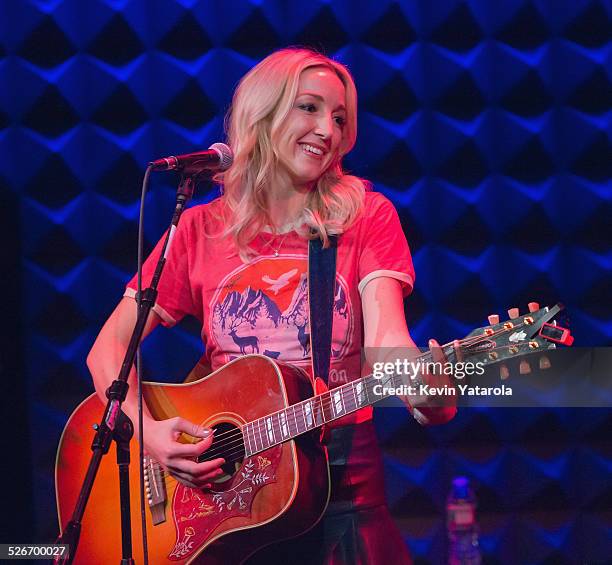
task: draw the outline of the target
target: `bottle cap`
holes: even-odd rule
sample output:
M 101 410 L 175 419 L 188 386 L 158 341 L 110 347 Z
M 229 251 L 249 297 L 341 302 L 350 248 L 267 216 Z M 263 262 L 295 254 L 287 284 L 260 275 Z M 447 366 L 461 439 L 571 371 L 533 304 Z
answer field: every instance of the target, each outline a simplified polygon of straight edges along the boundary
M 452 486 L 453 497 L 457 499 L 469 499 L 469 480 L 465 477 L 457 477 L 453 479 Z

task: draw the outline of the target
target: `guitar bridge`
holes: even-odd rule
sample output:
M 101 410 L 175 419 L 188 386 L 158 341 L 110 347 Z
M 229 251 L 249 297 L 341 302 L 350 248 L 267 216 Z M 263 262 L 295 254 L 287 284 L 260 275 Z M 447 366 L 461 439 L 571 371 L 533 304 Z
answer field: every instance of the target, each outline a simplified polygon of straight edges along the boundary
M 165 509 L 167 497 L 164 478 L 163 477 L 163 470 L 159 464 L 149 456 L 145 454 L 144 461 L 144 469 L 145 491 L 153 525 L 157 525 L 166 521 Z

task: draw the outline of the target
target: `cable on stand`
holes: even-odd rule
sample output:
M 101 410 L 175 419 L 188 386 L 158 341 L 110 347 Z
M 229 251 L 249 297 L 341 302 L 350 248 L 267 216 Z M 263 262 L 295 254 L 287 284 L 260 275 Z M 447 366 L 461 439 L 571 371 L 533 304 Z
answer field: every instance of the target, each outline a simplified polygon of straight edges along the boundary
M 112 442 L 116 442 L 117 452 L 117 459 L 120 488 L 120 506 L 122 541 L 122 552 L 121 565 L 133 565 L 129 475 L 130 451 L 129 445 L 134 429 L 133 424 L 121 409 L 129 388 L 127 381 L 134 362 L 149 314 L 156 301 L 158 284 L 182 213 L 186 205 L 193 195 L 197 176 L 201 171 L 197 174 L 183 175 L 179 184 L 174 212 L 150 286 L 144 290 L 138 298 L 138 315 L 118 377 L 113 382 L 106 392 L 108 400 L 101 423 L 94 425 L 95 435 L 91 447 L 93 452 L 81 490 L 70 521 L 56 541 L 56 545 L 68 545 L 68 552 L 55 558 L 53 562 L 71 564 L 75 558 L 80 536 L 83 516 L 103 456 L 108 453 Z M 143 190 L 146 185 L 153 167 L 149 164 L 143 182 Z

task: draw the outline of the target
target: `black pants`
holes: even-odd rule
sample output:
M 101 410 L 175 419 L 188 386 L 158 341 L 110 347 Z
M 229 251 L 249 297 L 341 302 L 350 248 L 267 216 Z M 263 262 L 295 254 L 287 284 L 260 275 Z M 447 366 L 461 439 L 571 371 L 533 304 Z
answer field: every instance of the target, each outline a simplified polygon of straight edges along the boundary
M 332 429 L 328 446 L 332 488 L 330 503 L 322 519 L 313 529 L 301 536 L 263 549 L 247 561 L 248 565 L 294 564 L 299 565 L 408 565 L 412 563 L 405 544 L 389 513 L 384 494 L 384 481 L 382 459 L 372 420 L 361 424 Z

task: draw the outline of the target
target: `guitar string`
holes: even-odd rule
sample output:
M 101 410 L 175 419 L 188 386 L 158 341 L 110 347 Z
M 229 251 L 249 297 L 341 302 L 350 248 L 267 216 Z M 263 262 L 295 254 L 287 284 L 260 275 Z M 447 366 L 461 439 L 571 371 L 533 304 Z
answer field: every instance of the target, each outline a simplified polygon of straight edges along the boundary
M 238 439 L 224 445 L 224 452 L 226 463 L 233 463 L 242 461 L 245 455 L 244 442 Z M 155 464 L 161 472 L 162 476 L 166 482 L 166 484 L 170 483 L 179 482 L 177 478 L 172 477 L 169 472 L 163 469 L 159 463 L 155 462 Z M 354 406 L 349 406 L 347 412 L 348 413 L 359 407 L 353 400 Z M 254 453 L 252 455 L 265 451 L 280 444 L 277 443 L 264 449 Z M 229 448 L 229 444 L 237 442 L 238 440 L 239 444 Z M 201 462 L 208 462 L 217 457 L 212 457 Z M 507 346 L 501 346 L 498 348 L 505 349 L 511 347 L 511 345 Z M 209 451 L 205 452 L 208 456 Z M 312 431 L 307 429 L 303 433 L 307 431 Z M 214 477 L 209 480 L 213 481 Z M 524 346 L 528 344 L 520 344 Z M 393 380 L 394 376 L 390 378 Z M 320 426 L 316 425 L 315 428 Z
M 219 455 L 224 454 L 227 463 L 231 463 L 243 461 L 245 453 L 245 444 L 241 433 L 241 437 L 229 442 L 226 441 L 223 447 L 225 451 L 213 456 L 214 449 L 210 449 L 206 451 L 207 458 L 200 462 L 208 462 L 215 458 Z M 349 397 L 345 399 L 346 414 L 352 412 L 360 407 L 356 401 Z M 179 481 L 164 471 L 165 480 L 171 483 Z M 375 381 L 376 379 L 370 375 L 363 380 Z M 265 451 L 278 444 L 275 444 L 252 454 Z M 281 430 L 277 427 L 273 427 L 277 433 Z M 229 449 L 229 445 L 238 442 L 238 445 L 234 445 Z M 307 428 L 302 433 L 312 430 Z M 396 377 L 390 376 L 391 381 Z M 296 426 L 299 434 L 301 430 Z M 316 425 L 315 428 L 320 426 Z M 268 430 L 264 430 L 266 433 Z M 220 446 L 214 446 L 217 448 Z
M 223 456 L 227 462 L 239 461 L 243 459 L 245 454 L 245 445 L 242 437 L 238 437 L 231 441 L 225 441 L 223 445 L 216 446 L 205 452 L 207 457 L 201 462 L 212 460 L 219 456 Z M 346 412 L 349 413 L 359 408 L 360 406 L 355 399 L 348 397 L 345 401 Z M 280 431 L 278 427 L 274 425 L 275 435 L 279 435 Z M 275 443 L 257 452 L 263 451 L 279 444 Z M 394 377 L 390 377 L 390 380 L 393 381 Z M 319 423 L 313 427 L 319 427 Z M 397 383 L 391 382 L 394 386 Z M 303 431 L 310 431 L 308 428 Z M 266 438 L 268 430 L 266 430 Z M 300 431 L 298 427 L 298 432 Z
M 457 340 L 462 348 L 466 343 L 468 347 L 479 341 L 486 342 L 491 338 L 511 330 L 502 327 L 496 332 L 487 336 L 481 335 L 473 336 L 470 338 L 465 338 L 461 340 Z M 227 431 L 215 436 L 215 440 L 228 434 L 242 433 L 238 430 L 229 430 Z M 416 358 L 416 361 L 422 361 L 429 357 L 433 358 L 429 351 Z M 442 349 L 454 348 L 454 342 L 450 342 L 439 347 Z M 266 418 L 284 410 L 285 408 L 271 413 L 266 416 Z M 512 329 L 516 329 L 525 323 L 514 326 Z M 248 423 L 250 424 L 261 419 L 258 419 Z M 495 349 L 498 349 L 504 346 L 499 346 Z M 300 403 L 295 404 L 299 405 Z
M 289 407 L 285 407 L 280 410 L 271 413 L 262 418 L 259 418 L 248 423 L 243 428 L 247 425 L 251 425 L 254 431 L 256 421 L 257 423 L 258 432 L 261 432 L 262 424 L 262 419 L 269 418 L 279 413 L 288 409 L 288 408 L 298 406 L 304 402 L 311 401 L 316 398 L 320 398 L 321 409 L 324 411 L 332 405 L 333 401 L 329 397 L 325 398 L 324 395 L 317 395 Z M 224 436 L 229 436 L 224 439 L 229 439 L 233 437 L 243 437 L 244 433 L 240 430 L 234 429 L 215 436 L 215 440 Z M 483 336 L 473 336 L 473 338 L 469 338 L 472 342 L 486 341 L 489 339 L 482 339 Z M 485 338 L 490 338 L 501 333 L 509 331 L 507 328 L 502 328 L 498 331 Z M 431 357 L 431 354 L 428 352 L 416 359 L 423 360 L 424 358 Z M 279 424 L 277 422 L 273 422 L 275 427 L 274 430 L 276 432 L 280 431 Z M 372 375 L 367 375 L 362 382 L 365 384 L 368 378 L 372 377 Z M 350 384 L 352 386 L 354 385 L 354 381 L 340 387 L 340 389 Z M 346 397 L 347 390 L 342 390 L 342 396 Z M 496 349 L 506 348 L 511 346 L 498 346 Z M 268 430 L 264 425 L 263 433 L 267 434 Z M 454 344 L 450 343 L 440 347 L 449 347 Z M 216 443 L 214 447 L 218 448 L 220 444 Z M 517 325 L 512 328 L 515 329 L 521 325 Z M 352 395 L 348 392 L 348 399 Z M 469 341 L 468 338 L 466 338 L 463 342 Z M 355 393 L 353 389 L 353 397 Z M 344 402 L 347 398 L 343 398 Z M 318 406 L 314 407 L 318 409 Z
M 238 440 L 243 445 L 236 445 L 225 452 L 225 457 L 226 463 L 232 463 L 242 461 L 245 455 L 244 442 Z M 167 483 L 179 482 L 177 478 L 172 477 L 166 470 L 162 469 L 162 475 Z M 202 460 L 207 462 L 217 457 L 211 457 L 213 458 Z M 355 406 L 349 410 L 352 410 L 358 408 L 356 403 Z M 159 469 L 162 466 L 157 462 L 155 462 Z M 306 429 L 303 433 L 310 430 Z M 274 446 L 271 446 L 265 449 L 268 449 Z M 207 456 L 209 453 L 207 450 Z
M 245 450 L 245 446 L 243 441 L 242 434 L 240 434 L 241 437 L 231 442 L 225 442 L 224 448 L 226 449 L 225 454 L 226 462 L 231 463 L 240 461 L 244 459 Z M 172 477 L 167 471 L 162 468 L 162 475 L 167 483 L 179 482 L 177 478 Z M 208 458 L 202 461 L 209 461 L 216 458 L 211 456 L 212 449 L 205 452 L 207 454 Z M 354 406 L 349 406 L 350 412 L 356 409 L 360 406 L 353 401 Z M 240 444 L 232 446 L 227 452 L 227 449 L 231 443 L 236 443 L 237 440 Z M 161 466 L 157 461 L 155 463 L 159 469 Z M 299 434 L 301 430 L 296 426 L 298 432 Z M 302 433 L 305 433 L 309 429 L 305 429 Z M 266 449 L 269 449 L 271 446 Z
M 233 443 L 240 442 L 244 445 L 244 432 L 240 430 L 231 430 L 222 434 L 226 436 L 221 443 L 217 442 L 212 446 L 210 450 L 206 452 L 207 458 L 201 461 L 207 461 L 222 456 L 225 450 Z M 282 424 L 278 422 L 278 418 L 273 418 L 269 428 L 265 424 L 262 432 L 262 418 L 250 422 L 253 433 L 255 430 L 255 422 L 257 422 L 257 432 L 261 435 L 265 435 L 267 439 L 271 430 L 274 438 L 278 435 L 283 436 L 282 432 Z M 329 396 L 326 398 L 319 394 L 320 402 L 320 409 L 324 412 L 334 403 Z M 342 399 L 345 404 L 348 401 L 353 402 L 349 390 L 342 390 Z M 344 410 L 347 414 L 359 408 L 359 404 L 355 403 L 355 405 Z M 371 384 L 369 377 L 364 379 L 364 384 Z M 495 349 L 501 349 L 512 346 L 499 346 Z M 271 418 L 274 413 L 272 413 L 263 418 Z M 352 393 L 353 399 L 355 396 L 354 387 Z M 314 406 L 315 410 L 319 408 L 318 406 Z M 300 431 L 299 427 L 296 426 L 299 433 Z M 309 399 L 304 402 L 313 401 Z M 394 386 L 397 383 L 391 382 Z M 426 354 L 421 357 L 427 357 Z M 262 444 L 263 446 L 263 440 L 260 440 Z M 284 407 L 281 411 L 286 410 Z M 318 425 L 313 426 L 318 428 Z M 505 328 L 503 331 L 507 331 Z M 254 443 L 257 444 L 256 440 Z
M 225 450 L 233 443 L 237 441 L 242 443 L 244 446 L 244 431 L 236 429 L 234 430 L 230 430 L 215 437 L 215 443 L 210 450 L 206 452 L 207 458 L 199 462 L 207 461 L 222 456 Z M 267 438 L 269 430 L 264 424 L 264 428 L 262 432 L 262 417 L 249 423 L 252 427 L 252 431 L 255 432 L 255 424 L 257 421 L 257 432 L 261 435 L 265 435 Z M 333 403 L 330 397 L 326 398 L 322 395 L 318 395 L 320 399 L 319 403 L 323 412 L 330 408 Z M 272 429 L 274 436 L 280 434 L 282 424 L 279 423 L 277 418 L 272 421 Z M 343 401 L 345 404 L 347 400 L 351 400 L 351 394 L 346 390 L 342 390 Z M 475 342 L 479 341 L 487 341 L 486 339 L 482 339 L 483 336 L 473 336 L 473 338 L 466 338 L 463 342 L 470 340 Z M 505 328 L 500 328 L 500 330 L 494 334 L 483 337 L 490 338 L 497 334 L 503 333 L 510 330 Z M 274 413 L 269 414 L 263 418 L 269 418 L 290 407 L 286 407 Z M 356 403 L 355 406 L 344 412 L 348 413 L 351 412 L 360 407 Z M 418 358 L 420 360 L 430 356 L 430 352 L 428 352 Z M 371 374 L 362 381 L 362 382 L 370 384 L 367 379 L 371 378 Z M 499 346 L 495 349 L 504 349 L 512 346 Z M 312 399 L 317 398 L 316 396 L 302 402 L 312 401 Z M 515 329 L 523 324 L 518 324 L 511 329 Z M 453 344 L 446 344 L 440 347 L 447 347 Z M 296 426 L 298 433 L 302 433 L 298 426 Z M 223 437 L 223 441 L 219 443 L 218 439 Z M 298 406 L 302 403 L 298 403 L 291 406 Z M 353 389 L 353 398 L 356 392 Z M 264 441 L 260 440 L 262 444 L 262 446 Z M 319 408 L 315 405 L 315 409 Z M 253 441 L 256 445 L 257 441 Z M 313 426 L 318 428 L 318 425 Z
M 226 463 L 232 463 L 241 461 L 244 459 L 245 451 L 245 446 L 242 435 L 240 434 L 241 438 L 237 438 L 232 442 L 225 442 L 224 449 L 228 447 L 230 443 L 234 443 L 239 442 L 238 445 L 233 446 L 229 451 L 225 451 L 225 457 Z M 360 407 L 354 399 L 353 401 L 350 397 L 345 399 L 348 408 L 347 413 L 353 412 Z M 176 478 L 172 477 L 167 471 L 162 470 L 165 480 L 170 483 L 179 482 Z M 212 449 L 206 451 L 207 458 L 200 462 L 208 462 L 217 457 L 219 455 L 212 456 Z M 299 435 L 313 429 L 308 429 L 308 428 L 302 431 L 295 425 Z M 257 453 L 265 451 L 274 446 L 268 446 L 268 447 L 252 454 L 253 455 Z M 370 375 L 365 378 L 371 381 L 378 380 Z M 280 431 L 279 428 L 275 428 L 275 431 Z M 396 377 L 391 376 L 391 380 Z M 351 407 L 350 403 L 354 404 Z M 320 426 L 316 425 L 315 428 Z
M 222 451 L 225 455 L 226 462 L 230 463 L 242 461 L 246 452 L 245 451 L 244 437 L 241 430 L 232 430 L 219 435 L 218 437 L 230 435 L 224 439 Z M 497 332 L 488 336 L 474 336 L 471 338 L 466 338 L 459 343 L 462 343 L 484 341 L 488 341 L 482 337 L 489 338 L 524 325 L 525 324 L 519 324 L 511 328 L 502 328 Z M 178 480 L 171 476 L 168 472 L 163 469 L 159 463 L 154 462 L 158 470 L 161 470 L 161 473 L 166 483 L 178 482 Z M 360 406 L 356 402 L 354 406 L 349 406 L 346 413 L 352 412 Z M 232 447 L 231 451 L 227 451 L 230 444 L 238 442 L 238 445 Z M 495 349 L 505 349 L 513 346 L 499 346 Z M 261 419 L 258 419 L 258 426 L 261 434 Z M 428 353 L 418 358 L 419 359 L 423 359 L 429 356 L 429 351 Z M 342 398 L 346 401 L 352 402 L 349 394 L 348 398 Z M 321 409 L 324 410 L 323 403 L 324 399 L 321 397 Z M 453 344 L 446 344 L 440 347 L 443 348 L 448 347 Z M 371 376 L 368 376 L 362 381 L 371 380 Z M 276 425 L 273 429 L 276 432 L 280 431 Z M 233 441 L 227 442 L 232 436 L 235 438 Z M 342 393 L 343 397 L 347 391 L 343 389 Z M 392 382 L 395 377 L 391 375 L 390 378 Z M 332 401 L 328 399 L 328 408 Z M 211 452 L 207 452 L 207 454 L 210 458 Z M 212 459 L 206 459 L 203 461 L 209 461 Z M 296 427 L 299 435 L 300 430 Z M 217 449 L 221 446 L 217 444 Z M 527 344 L 519 344 L 523 346 Z M 313 427 L 320 427 L 317 425 Z
M 220 456 L 225 454 L 226 462 L 232 462 L 241 460 L 246 453 L 244 441 L 244 435 L 242 430 L 231 430 L 220 435 L 215 439 L 226 436 L 221 444 L 217 443 L 212 450 L 206 452 L 207 458 L 199 462 L 207 462 Z M 459 340 L 460 347 L 467 342 L 471 345 L 480 341 L 485 342 L 498 335 L 525 325 L 524 321 L 523 323 L 515 325 L 511 328 L 507 328 L 501 327 L 498 331 L 488 335 L 479 335 Z M 343 390 L 342 394 L 345 405 L 345 413 L 347 414 L 352 412 L 359 408 L 359 404 L 350 398 L 350 394 L 345 398 L 347 390 Z M 320 395 L 321 410 L 324 412 L 326 407 L 329 408 L 334 402 L 329 398 L 326 399 Z M 280 433 L 281 429 L 277 423 L 273 419 L 272 428 L 273 435 Z M 433 358 L 430 351 L 417 358 L 417 360 L 423 360 L 429 357 Z M 248 424 L 258 423 L 259 433 L 261 434 L 262 419 L 260 418 Z M 443 349 L 454 346 L 454 342 L 440 346 Z M 371 381 L 372 375 L 363 378 L 363 382 Z M 297 425 L 296 427 L 298 435 L 310 430 L 308 428 L 302 433 Z M 499 346 L 495 349 L 505 349 L 513 346 L 509 345 L 507 346 Z M 347 400 L 354 403 L 354 406 L 349 406 L 346 410 Z M 238 445 L 234 446 L 228 451 L 229 446 L 238 441 Z M 252 454 L 269 449 L 271 446 L 257 451 Z M 266 435 L 269 430 L 267 428 L 263 430 Z M 391 382 L 396 377 L 390 376 Z M 170 480 L 177 480 L 165 475 Z M 233 458 L 239 454 L 238 460 Z M 324 406 L 323 402 L 327 402 L 327 406 Z M 295 406 L 302 404 L 298 402 Z M 287 409 L 287 406 L 280 411 Z M 319 427 L 318 423 L 314 428 Z M 518 344 L 523 346 L 528 344 Z M 265 417 L 269 418 L 272 414 Z M 353 389 L 353 398 L 355 393 Z M 155 462 L 160 467 L 162 466 Z M 167 474 L 164 469 L 164 474 Z M 392 382 L 394 386 L 396 384 Z M 309 399 L 304 402 L 313 399 Z

